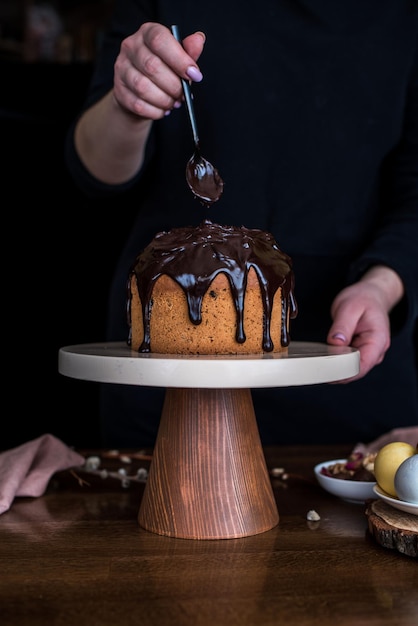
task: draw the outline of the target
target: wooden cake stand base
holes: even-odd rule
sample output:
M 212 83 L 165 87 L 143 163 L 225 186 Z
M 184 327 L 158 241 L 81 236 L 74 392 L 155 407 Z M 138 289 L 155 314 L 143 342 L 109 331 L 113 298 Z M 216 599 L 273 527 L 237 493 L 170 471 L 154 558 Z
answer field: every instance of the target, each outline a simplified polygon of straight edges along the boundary
M 348 348 L 336 348 L 320 344 L 305 344 L 294 342 L 286 355 L 261 355 L 221 357 L 188 357 L 165 355 L 137 354 L 121 343 L 99 344 L 86 344 L 61 348 L 59 352 L 59 371 L 66 376 L 93 381 L 166 387 L 166 395 L 152 461 L 138 516 L 140 526 L 157 534 L 186 539 L 222 539 L 243 537 L 262 533 L 278 525 L 279 516 L 261 444 L 250 388 L 310 384 L 333 381 L 353 376 L 358 372 L 359 356 L 358 351 Z
M 261 533 L 277 525 L 279 518 L 260 440 L 250 391 L 246 389 L 167 389 L 158 434 L 146 487 L 139 511 L 139 524 L 152 532 L 178 537 L 200 539 L 215 539 L 241 537 Z

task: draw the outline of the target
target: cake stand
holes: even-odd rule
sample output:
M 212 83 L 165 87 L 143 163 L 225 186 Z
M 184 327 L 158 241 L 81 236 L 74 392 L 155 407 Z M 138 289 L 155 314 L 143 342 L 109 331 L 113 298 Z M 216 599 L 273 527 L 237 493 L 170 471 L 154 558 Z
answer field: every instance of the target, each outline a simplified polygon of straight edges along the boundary
M 140 526 L 157 534 L 186 539 L 222 539 L 243 537 L 262 533 L 277 525 L 279 517 L 261 443 L 250 388 L 310 385 L 340 380 L 354 376 L 359 371 L 359 353 L 355 349 L 315 343 L 291 342 L 287 354 L 213 356 L 201 355 L 195 356 L 140 354 L 130 349 L 124 342 L 73 345 L 59 349 L 59 373 L 72 378 L 101 382 L 166 388 L 159 428 L 148 477 L 139 509 L 138 520 Z

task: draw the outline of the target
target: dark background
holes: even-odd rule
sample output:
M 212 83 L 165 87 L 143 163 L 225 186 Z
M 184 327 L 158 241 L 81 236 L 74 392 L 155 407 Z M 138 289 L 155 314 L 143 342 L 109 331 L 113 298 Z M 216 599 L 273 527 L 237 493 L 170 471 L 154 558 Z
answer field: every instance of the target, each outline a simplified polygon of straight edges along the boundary
M 0 115 L 2 238 L 2 381 L 3 405 L 0 430 L 0 450 L 11 448 L 47 432 L 52 433 L 71 446 L 88 448 L 100 445 L 97 383 L 66 378 L 58 373 L 58 351 L 61 346 L 104 341 L 107 297 L 113 269 L 135 214 L 135 207 L 129 200 L 93 201 L 84 198 L 74 186 L 66 170 L 64 160 L 64 139 L 69 125 L 77 114 L 83 102 L 91 75 L 97 48 L 113 0 L 57 0 L 47 3 L 61 21 L 61 32 L 46 57 L 33 26 L 33 11 L 41 4 L 34 0 L 2 0 L 0 7 Z
M 72 47 L 63 58 L 42 59 L 24 46 L 27 35 L 27 10 L 35 3 L 11 0 L 0 7 L 0 123 L 3 255 L 2 272 L 3 405 L 0 432 L 0 449 L 8 449 L 50 431 L 71 446 L 84 447 L 99 445 L 98 404 L 98 384 L 66 378 L 58 373 L 58 350 L 64 345 L 104 341 L 106 301 L 113 268 L 129 229 L 134 208 L 117 201 L 95 203 L 84 198 L 74 186 L 66 171 L 63 154 L 66 131 L 82 104 L 91 75 L 100 27 L 108 11 L 108 2 L 70 2 L 53 3 L 63 14 L 64 32 L 71 32 Z M 77 24 L 83 29 L 83 38 L 77 34 Z M 72 12 L 69 19 L 64 20 L 68 6 Z M 81 38 L 84 46 L 76 44 Z

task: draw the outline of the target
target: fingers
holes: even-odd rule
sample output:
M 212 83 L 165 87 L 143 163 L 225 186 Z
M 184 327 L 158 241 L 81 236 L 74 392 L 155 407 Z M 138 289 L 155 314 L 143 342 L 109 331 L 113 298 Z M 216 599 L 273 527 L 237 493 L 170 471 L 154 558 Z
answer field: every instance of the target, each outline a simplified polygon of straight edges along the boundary
M 382 362 L 386 352 L 390 345 L 390 334 L 389 317 L 386 311 L 381 305 L 380 299 L 374 296 L 372 292 L 361 285 L 356 284 L 342 291 L 336 298 L 332 306 L 331 311 L 333 322 L 329 330 L 327 341 L 330 345 L 350 346 L 360 351 L 360 367 L 359 372 L 355 377 L 340 382 L 349 382 L 363 377 L 374 367 Z
M 403 442 L 408 443 L 413 446 L 418 446 L 418 425 L 416 426 L 395 428 L 385 433 L 369 443 L 368 444 L 360 443 L 355 446 L 354 451 L 359 451 L 364 454 L 377 452 L 385 445 L 392 442 Z
M 355 331 L 358 320 L 364 310 L 362 308 L 356 309 L 350 299 L 341 298 L 335 300 L 331 310 L 331 314 L 333 318 L 333 322 L 329 330 L 327 337 L 327 342 L 331 345 L 348 346 L 351 344 Z
M 142 25 L 138 31 L 123 41 L 114 69 L 114 91 L 117 102 L 124 108 L 137 115 L 155 120 L 161 118 L 173 109 L 180 106 L 182 101 L 182 88 L 180 78 L 197 81 L 202 80 L 202 75 L 196 63 L 203 49 L 205 38 L 203 33 L 197 32 L 185 38 L 183 44 L 178 43 L 168 28 L 158 23 L 147 23 Z
M 183 41 L 183 47 L 191 58 L 193 58 L 197 62 L 203 50 L 206 39 L 205 33 L 198 31 L 190 36 L 186 37 Z
M 181 41 L 177 41 L 172 32 L 159 24 L 149 24 L 144 36 L 144 42 L 151 51 L 164 61 L 165 64 L 173 69 L 178 76 L 198 82 L 202 79 L 202 75 L 196 62 L 200 55 L 203 49 L 205 41 L 205 37 L 204 33 L 200 31 L 188 36 Z
M 355 336 L 351 344 L 355 348 L 359 350 L 360 354 L 360 370 L 355 379 L 358 379 L 363 377 L 374 367 L 378 365 L 383 361 L 386 351 L 389 346 L 381 334 L 370 332 Z
M 372 368 L 378 365 L 383 361 L 386 351 L 382 349 L 379 341 L 375 341 L 377 339 L 370 334 L 363 336 L 359 335 L 354 337 L 354 338 L 350 345 L 358 350 L 360 356 L 359 373 L 348 379 L 340 380 L 335 384 L 343 384 L 363 378 Z M 338 345 L 334 343 L 333 345 Z

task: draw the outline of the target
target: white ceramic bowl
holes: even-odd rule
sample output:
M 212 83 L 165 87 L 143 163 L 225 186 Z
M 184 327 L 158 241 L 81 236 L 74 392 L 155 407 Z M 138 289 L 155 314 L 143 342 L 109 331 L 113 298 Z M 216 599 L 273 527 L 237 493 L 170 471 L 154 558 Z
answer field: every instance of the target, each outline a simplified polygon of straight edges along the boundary
M 374 488 L 375 495 L 384 500 L 388 504 L 397 509 L 404 512 L 410 513 L 418 517 L 418 505 L 416 504 L 400 500 L 401 499 L 391 497 L 391 496 L 382 490 L 377 484 Z
M 327 476 L 321 473 L 322 468 L 338 463 L 346 463 L 348 459 L 336 459 L 327 461 L 317 464 L 314 468 L 314 473 L 319 484 L 328 492 L 346 501 L 354 503 L 363 503 L 369 499 L 377 499 L 373 489 L 375 488 L 376 482 L 349 480 L 336 478 Z

